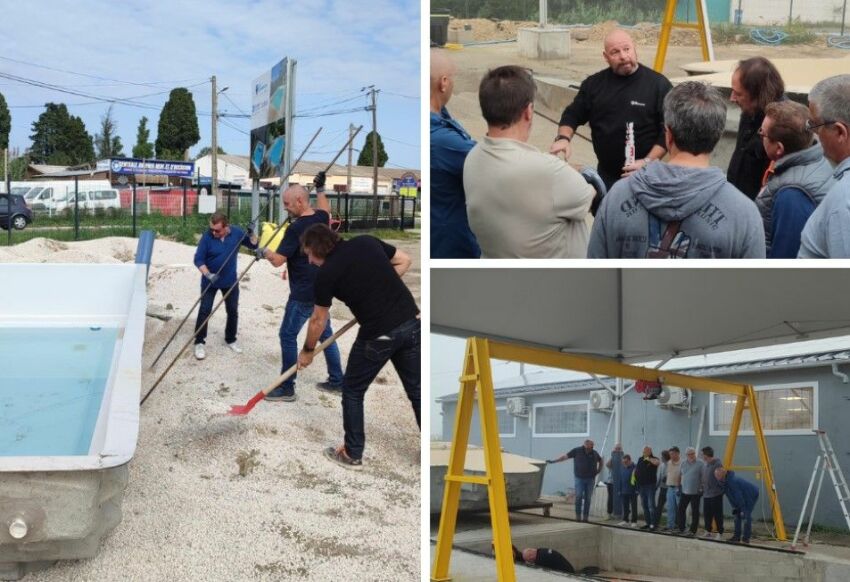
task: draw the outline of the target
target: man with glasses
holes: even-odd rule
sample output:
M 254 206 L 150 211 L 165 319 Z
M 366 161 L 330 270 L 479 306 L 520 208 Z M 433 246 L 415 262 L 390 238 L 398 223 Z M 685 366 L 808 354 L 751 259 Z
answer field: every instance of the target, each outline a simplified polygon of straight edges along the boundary
M 763 218 L 768 258 L 796 258 L 799 250 L 801 233 L 806 222 L 832 185 L 832 168 L 825 158 L 821 144 L 814 139 L 809 111 L 804 105 L 789 100 L 771 103 L 766 107 L 765 116 L 759 131 L 766 154 L 771 161 L 765 185 L 756 198 L 756 203 Z
M 206 357 L 205 344 L 207 329 L 205 322 L 212 312 L 213 302 L 218 291 L 225 295 L 233 288 L 225 300 L 226 319 L 225 334 L 225 342 L 231 350 L 238 354 L 243 352 L 237 342 L 238 308 L 239 290 L 236 273 L 238 252 L 236 248 L 240 245 L 252 250 L 257 248 L 257 239 L 255 235 L 247 233 L 237 226 L 229 224 L 229 219 L 224 213 L 216 212 L 210 216 L 209 229 L 201 236 L 194 258 L 194 264 L 202 274 L 201 285 L 202 296 L 196 324 L 194 354 L 199 361 Z
M 798 258 L 850 258 L 850 178 L 847 173 L 850 168 L 850 75 L 844 74 L 822 80 L 814 86 L 809 94 L 809 108 L 812 118 L 809 128 L 816 131 L 827 159 L 836 164 L 833 175 L 836 181 L 808 220 L 802 232 L 801 245 Z

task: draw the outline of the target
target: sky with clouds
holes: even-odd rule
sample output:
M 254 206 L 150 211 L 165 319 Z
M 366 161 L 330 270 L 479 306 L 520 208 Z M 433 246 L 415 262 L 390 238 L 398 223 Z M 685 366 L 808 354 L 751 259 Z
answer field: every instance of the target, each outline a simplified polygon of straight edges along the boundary
M 388 167 L 420 168 L 420 4 L 418 0 L 365 0 L 358 2 L 331 0 L 182 0 L 123 3 L 89 0 L 71 2 L 37 1 L 12 3 L 4 12 L 4 49 L 0 55 L 0 72 L 100 97 L 128 99 L 161 108 L 174 86 L 190 87 L 199 115 L 201 139 L 191 150 L 192 155 L 210 143 L 211 76 L 216 75 L 219 90 L 229 87 L 219 99 L 219 112 L 235 114 L 251 111 L 251 82 L 284 57 L 297 60 L 296 87 L 296 113 L 320 113 L 358 108 L 362 110 L 330 116 L 294 119 L 293 160 L 320 126 L 324 128 L 305 159 L 328 160 L 346 143 L 349 123 L 365 126 L 354 147 L 361 147 L 372 120 L 362 88 L 371 84 L 379 89 L 377 126 L 389 156 Z M 47 102 L 66 103 L 71 114 L 82 118 L 90 135 L 96 134 L 109 105 L 85 96 L 72 95 L 0 78 L 0 93 L 4 94 L 12 116 L 10 147 L 29 148 L 31 128 Z M 141 116 L 149 117 L 150 141 L 155 142 L 159 110 L 115 103 L 113 113 L 126 155 L 130 156 Z M 250 120 L 224 117 L 219 124 L 219 143 L 228 153 L 248 155 Z

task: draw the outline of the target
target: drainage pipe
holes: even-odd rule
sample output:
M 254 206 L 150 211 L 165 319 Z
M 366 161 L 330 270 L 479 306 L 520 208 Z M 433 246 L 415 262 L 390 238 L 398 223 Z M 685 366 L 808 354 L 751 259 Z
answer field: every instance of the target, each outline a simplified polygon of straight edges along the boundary
M 146 279 L 149 272 L 152 256 L 153 246 L 156 234 L 153 230 L 143 230 L 140 234 L 137 246 L 135 264 L 142 264 L 146 266 Z
M 844 384 L 850 383 L 850 378 L 847 374 L 843 373 L 838 370 L 838 363 L 833 363 L 831 368 L 832 370 L 832 374 L 842 380 Z

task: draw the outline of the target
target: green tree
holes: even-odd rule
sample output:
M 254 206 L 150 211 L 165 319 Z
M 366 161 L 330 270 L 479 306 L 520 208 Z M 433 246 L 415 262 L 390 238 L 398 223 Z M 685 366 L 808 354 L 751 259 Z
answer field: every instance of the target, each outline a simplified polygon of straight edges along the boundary
M 178 88 L 171 91 L 169 98 L 161 112 L 158 125 L 158 133 L 156 141 L 156 156 L 160 159 L 186 159 L 186 153 L 188 149 L 199 141 L 200 137 L 195 106 L 191 93 L 186 88 Z
M 374 132 L 369 131 L 365 139 L 365 143 L 361 150 L 357 163 L 358 166 L 373 166 L 372 143 L 372 136 Z M 388 156 L 384 148 L 380 135 L 377 134 L 378 167 L 383 167 L 388 160 Z
M 140 120 L 137 132 L 137 141 L 133 148 L 132 153 L 133 157 L 136 158 L 149 159 L 154 157 L 154 144 L 149 142 L 150 131 L 147 127 L 148 118 L 144 116 Z
M 32 125 L 32 146 L 30 150 L 30 162 L 39 164 L 74 165 L 95 162 L 95 155 L 92 138 L 87 132 L 81 118 L 69 115 L 66 104 L 47 103 L 45 110 Z
M 105 159 L 123 156 L 123 146 L 121 143 L 120 137 L 116 135 L 117 129 L 117 125 L 112 116 L 112 105 L 110 105 L 105 116 L 101 118 L 101 133 L 95 135 L 95 144 L 97 151 L 97 159 Z
M 212 148 L 209 146 L 205 146 L 196 154 L 195 160 L 196 160 L 209 154 L 212 152 Z M 217 146 L 217 153 L 220 155 L 226 155 L 226 153 L 221 146 Z
M 9 140 L 9 136 L 11 128 L 11 116 L 4 96 L 0 92 L 0 150 L 4 150 L 8 148 Z

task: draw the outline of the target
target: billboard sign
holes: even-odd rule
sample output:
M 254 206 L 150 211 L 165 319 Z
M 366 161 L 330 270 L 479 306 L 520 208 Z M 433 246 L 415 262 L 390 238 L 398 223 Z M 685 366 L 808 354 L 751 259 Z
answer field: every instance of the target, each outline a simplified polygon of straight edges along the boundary
M 114 174 L 123 175 L 137 175 L 141 174 L 152 175 L 161 175 L 186 178 L 192 178 L 194 174 L 194 162 L 161 160 L 146 160 L 131 158 L 112 158 L 109 162 L 109 168 Z
M 290 101 L 289 62 L 285 57 L 267 72 L 255 80 L 252 86 L 252 104 L 250 146 L 250 178 L 268 178 L 281 175 L 285 152 L 287 129 L 286 125 L 287 107 Z

